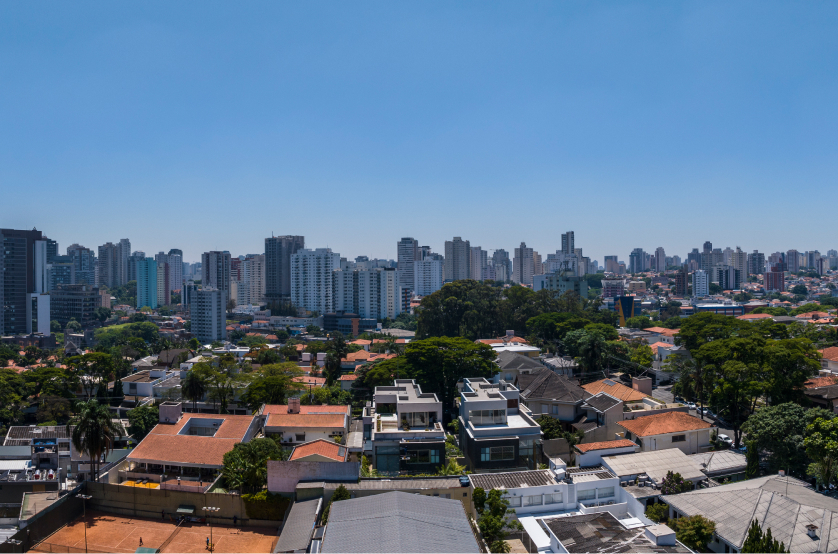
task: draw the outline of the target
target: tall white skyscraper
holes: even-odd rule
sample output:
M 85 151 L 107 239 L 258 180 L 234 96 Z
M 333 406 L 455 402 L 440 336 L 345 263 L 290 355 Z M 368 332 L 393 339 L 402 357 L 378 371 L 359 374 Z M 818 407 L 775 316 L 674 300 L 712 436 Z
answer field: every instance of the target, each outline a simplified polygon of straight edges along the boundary
M 333 284 L 333 271 L 340 268 L 340 255 L 329 248 L 319 248 L 317 249 L 301 249 L 291 256 L 291 301 L 296 307 L 325 314 L 334 311 L 335 302 Z
M 170 287 L 172 291 L 181 291 L 183 284 L 183 263 L 182 254 L 177 253 L 173 253 L 170 251 L 168 255 Z
M 445 258 L 444 273 L 445 281 L 449 282 L 471 278 L 470 262 L 471 258 L 470 241 L 462 241 L 461 237 L 454 237 L 453 241 L 445 241 Z
M 415 293 L 421 296 L 427 296 L 434 293 L 442 287 L 444 281 L 443 276 L 443 261 L 437 259 L 427 258 L 423 260 L 414 262 L 414 289 Z
M 696 270 L 693 274 L 692 286 L 693 290 L 692 292 L 694 297 L 705 297 L 709 296 L 709 275 L 703 270 Z
M 663 247 L 657 247 L 654 258 L 655 262 L 655 270 L 658 272 L 664 272 L 666 269 L 666 256 L 665 251 Z
M 740 278 L 747 280 L 748 270 L 748 255 L 738 245 L 730 256 L 730 264 L 735 270 L 739 271 Z
M 527 247 L 523 241 L 519 247 L 514 249 L 513 268 L 513 275 L 512 280 L 517 283 L 524 285 L 532 285 L 533 281 L 534 266 L 533 249 Z
M 357 314 L 362 318 L 383 319 L 387 317 L 394 319 L 402 312 L 402 297 L 398 271 L 394 268 L 354 268 L 334 270 L 332 277 L 335 301 L 333 309 Z
M 485 273 L 487 265 L 487 252 L 478 246 L 476 247 L 471 247 L 471 256 L 470 263 L 471 279 L 482 281 L 485 277 Z
M 211 287 L 202 287 L 191 294 L 191 332 L 201 343 L 209 343 L 213 341 L 222 341 L 226 339 L 226 303 L 224 291 Z

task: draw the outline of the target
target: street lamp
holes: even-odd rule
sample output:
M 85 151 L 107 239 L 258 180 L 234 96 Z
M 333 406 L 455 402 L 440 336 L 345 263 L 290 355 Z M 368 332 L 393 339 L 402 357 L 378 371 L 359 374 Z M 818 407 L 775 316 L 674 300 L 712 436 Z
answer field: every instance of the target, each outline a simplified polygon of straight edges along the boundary
M 84 527 L 85 545 L 85 552 L 88 552 L 87 538 L 86 529 L 87 525 L 86 524 L 86 500 L 91 499 L 93 496 L 87 495 L 78 494 L 76 498 L 81 498 L 83 501 L 83 523 Z
M 210 525 L 210 529 L 211 533 L 210 538 L 210 542 L 208 546 L 208 549 L 210 553 L 214 552 L 214 547 L 212 531 L 212 526 L 211 521 L 208 516 L 205 515 Z M 206 512 L 216 512 L 220 511 L 220 507 L 205 507 L 201 508 Z

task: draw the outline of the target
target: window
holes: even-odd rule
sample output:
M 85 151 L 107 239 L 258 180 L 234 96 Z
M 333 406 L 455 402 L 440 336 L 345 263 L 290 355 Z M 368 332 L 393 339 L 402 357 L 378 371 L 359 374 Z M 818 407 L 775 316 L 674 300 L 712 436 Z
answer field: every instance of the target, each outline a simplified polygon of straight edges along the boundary
M 615 491 L 614 487 L 606 487 L 597 489 L 597 497 L 601 499 L 606 498 L 613 498 L 615 495 Z
M 532 439 L 519 439 L 519 456 L 525 456 L 533 454 L 534 447 Z
M 542 495 L 535 495 L 533 496 L 525 496 L 523 499 L 523 507 L 531 506 L 535 506 L 542 505 Z
M 552 407 L 552 411 L 553 415 L 558 415 L 558 405 L 553 405 Z
M 541 404 L 541 413 L 544 414 L 548 414 L 550 411 L 550 409 L 549 405 L 545 404 Z
M 592 500 L 596 498 L 596 489 L 592 489 L 588 490 L 577 490 L 577 500 L 581 501 L 588 500 Z
M 417 450 L 413 451 L 407 451 L 409 458 L 406 463 L 413 464 L 418 464 L 439 463 L 440 456 L 438 450 Z
M 473 410 L 469 412 L 469 421 L 474 425 L 481 425 L 504 424 L 506 423 L 506 410 Z
M 555 493 L 551 494 L 544 494 L 544 504 L 553 504 L 562 503 L 563 498 L 562 497 L 562 493 Z
M 686 441 L 686 436 L 684 435 L 675 435 L 672 437 L 672 441 L 673 443 L 678 442 L 682 442 Z
M 299 434 L 301 433 L 297 433 L 296 435 L 295 433 L 295 440 L 298 442 L 305 442 L 305 433 Z
M 514 446 L 497 446 L 495 447 L 481 448 L 481 462 L 492 461 L 497 461 L 510 460 L 514 459 Z
M 507 496 L 506 498 L 509 502 L 509 506 L 512 507 L 521 507 L 522 503 L 522 497 L 509 497 Z

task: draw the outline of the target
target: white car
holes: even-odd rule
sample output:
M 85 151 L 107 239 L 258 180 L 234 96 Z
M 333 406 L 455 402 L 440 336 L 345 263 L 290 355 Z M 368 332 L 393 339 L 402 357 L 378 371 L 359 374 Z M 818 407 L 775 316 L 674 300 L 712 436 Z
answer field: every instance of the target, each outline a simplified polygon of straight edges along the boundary
M 719 434 L 717 438 L 719 439 L 717 440 L 729 446 L 733 445 L 733 440 L 727 435 L 723 434 Z
M 696 404 L 692 402 L 687 402 L 686 405 L 689 409 L 694 410 L 696 409 Z

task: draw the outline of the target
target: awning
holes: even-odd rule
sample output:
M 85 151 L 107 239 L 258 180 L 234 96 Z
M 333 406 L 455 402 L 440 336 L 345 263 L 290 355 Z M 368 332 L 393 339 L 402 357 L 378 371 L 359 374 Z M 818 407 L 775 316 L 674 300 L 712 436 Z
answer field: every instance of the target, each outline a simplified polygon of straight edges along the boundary
M 176 511 L 176 513 L 181 514 L 192 515 L 195 511 L 195 507 L 191 505 L 180 505 Z

